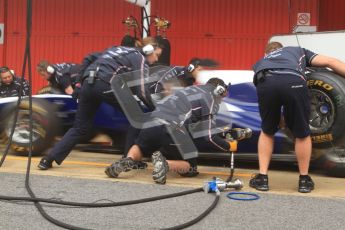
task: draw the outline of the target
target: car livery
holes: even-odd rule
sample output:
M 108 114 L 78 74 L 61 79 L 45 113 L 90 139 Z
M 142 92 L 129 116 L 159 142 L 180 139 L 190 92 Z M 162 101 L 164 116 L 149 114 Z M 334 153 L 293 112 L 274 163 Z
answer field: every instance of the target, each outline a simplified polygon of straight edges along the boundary
M 344 147 L 345 129 L 345 80 L 334 73 L 324 69 L 310 70 L 307 75 L 312 100 L 310 123 L 312 134 L 313 146 L 312 165 L 323 169 L 331 175 L 345 177 L 345 151 Z M 216 118 L 218 124 L 231 124 L 232 128 L 250 128 L 253 132 L 252 137 L 239 142 L 236 159 L 251 160 L 257 160 L 257 143 L 260 132 L 261 121 L 258 107 L 256 90 L 252 81 L 253 71 L 203 71 L 197 81 L 202 84 L 212 77 L 218 77 L 231 84 L 228 97 L 224 98 Z M 77 108 L 77 103 L 70 95 L 49 94 L 33 95 L 33 114 L 32 118 L 33 124 L 33 154 L 39 155 L 52 145 L 56 136 L 62 135 L 68 128 L 72 126 Z M 124 114 L 107 104 L 103 103 L 97 112 L 94 122 L 94 131 L 101 131 L 111 135 L 115 143 L 119 144 L 123 143 L 124 134 L 129 124 Z M 15 154 L 27 154 L 29 146 L 29 101 L 25 97 L 19 106 L 18 121 L 15 127 L 11 148 Z M 275 136 L 273 160 L 288 161 L 296 161 L 294 150 L 293 138 L 288 129 L 281 129 Z M 0 110 L 1 120 L 0 125 L 2 141 L 6 142 L 10 137 L 17 101 L 16 97 L 0 99 Z M 223 152 L 215 152 L 206 146 L 199 149 L 199 157 L 206 158 L 229 158 L 228 154 Z

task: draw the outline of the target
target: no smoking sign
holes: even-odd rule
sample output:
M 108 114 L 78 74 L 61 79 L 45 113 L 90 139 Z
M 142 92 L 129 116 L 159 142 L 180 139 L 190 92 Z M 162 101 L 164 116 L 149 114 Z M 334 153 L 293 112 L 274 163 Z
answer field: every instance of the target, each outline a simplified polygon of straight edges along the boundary
M 309 26 L 310 24 L 310 13 L 298 13 L 297 16 L 297 25 L 305 25 Z

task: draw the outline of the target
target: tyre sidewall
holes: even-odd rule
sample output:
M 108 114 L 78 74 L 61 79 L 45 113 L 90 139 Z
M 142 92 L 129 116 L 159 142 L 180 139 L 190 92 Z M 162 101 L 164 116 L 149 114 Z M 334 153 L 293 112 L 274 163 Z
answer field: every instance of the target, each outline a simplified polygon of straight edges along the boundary
M 308 87 L 311 89 L 315 89 L 321 91 L 326 94 L 332 101 L 334 105 L 335 114 L 333 123 L 331 127 L 327 130 L 321 133 L 312 133 L 311 135 L 314 147 L 322 148 L 325 147 L 329 147 L 332 140 L 336 143 L 339 140 L 344 136 L 345 130 L 345 88 L 345 81 L 339 76 L 332 72 L 326 71 L 319 71 L 308 74 Z
M 43 99 L 34 98 L 32 105 L 32 114 L 34 122 L 39 125 L 40 136 L 32 142 L 32 155 L 41 155 L 43 151 L 47 149 L 52 143 L 55 136 L 57 132 L 58 124 L 59 123 L 56 117 L 56 110 L 55 105 L 50 103 Z M 14 117 L 16 109 L 16 103 L 10 105 L 2 111 L 2 115 L 5 119 L 2 125 L 2 135 L 4 140 L 8 141 L 10 133 L 6 128 L 9 129 L 8 124 L 13 122 Z M 26 143 L 18 142 L 14 139 L 12 139 L 11 149 L 14 154 L 21 155 L 27 155 L 30 147 L 30 143 Z M 29 114 L 29 100 L 23 100 L 19 106 L 21 113 Z

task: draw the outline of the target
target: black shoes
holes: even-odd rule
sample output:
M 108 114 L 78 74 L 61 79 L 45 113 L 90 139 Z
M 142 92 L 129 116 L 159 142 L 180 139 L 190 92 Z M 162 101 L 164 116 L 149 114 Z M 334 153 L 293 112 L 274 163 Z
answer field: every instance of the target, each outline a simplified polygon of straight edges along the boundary
M 167 162 L 165 157 L 162 155 L 160 151 L 156 151 L 158 152 L 154 152 L 152 156 L 152 161 L 154 169 L 153 168 L 152 176 L 154 181 L 159 184 L 165 184 L 168 171 L 169 171 L 169 166 Z
M 109 166 L 105 168 L 105 174 L 112 178 L 117 178 L 120 173 L 129 171 L 132 169 L 144 169 L 148 166 L 145 162 L 139 161 L 134 161 L 132 158 L 128 157 L 127 158 L 123 158 L 117 162 L 116 162 Z M 152 175 L 153 179 L 156 183 L 163 184 L 167 183 L 166 182 L 166 176 L 169 170 L 169 167 L 165 157 L 158 151 L 158 152 L 153 153 L 152 158 L 152 162 L 154 167 Z
M 128 171 L 134 167 L 135 163 L 135 162 L 132 158 L 128 157 L 127 158 L 123 158 L 117 162 L 116 162 L 111 165 L 107 167 L 106 166 L 105 172 L 108 176 L 109 177 L 113 178 L 117 178 L 120 173 L 126 171 Z
M 254 188 L 260 191 L 267 191 L 269 190 L 268 181 L 268 177 L 267 175 L 259 174 L 254 174 L 254 175 L 250 181 L 249 183 L 250 187 Z
M 47 169 L 52 168 L 52 164 L 54 160 L 50 159 L 50 158 L 46 156 L 42 158 L 38 165 L 38 168 L 42 170 L 49 170 Z
M 250 187 L 252 187 L 260 191 L 267 191 L 269 190 L 268 181 L 268 177 L 267 175 L 259 174 L 255 174 L 253 178 L 251 179 L 249 183 Z M 313 181 L 309 175 L 301 176 L 300 174 L 299 181 L 298 192 L 303 193 L 307 193 L 311 192 L 314 188 L 314 186 L 315 186 Z
M 134 163 L 133 168 L 129 168 L 124 171 L 125 172 L 130 171 L 132 169 L 145 169 L 149 166 L 148 165 L 146 162 L 142 161 L 134 161 Z
M 299 183 L 298 192 L 303 193 L 307 193 L 311 192 L 314 188 L 314 183 L 310 176 L 309 175 L 303 176 L 300 175 L 299 179 Z

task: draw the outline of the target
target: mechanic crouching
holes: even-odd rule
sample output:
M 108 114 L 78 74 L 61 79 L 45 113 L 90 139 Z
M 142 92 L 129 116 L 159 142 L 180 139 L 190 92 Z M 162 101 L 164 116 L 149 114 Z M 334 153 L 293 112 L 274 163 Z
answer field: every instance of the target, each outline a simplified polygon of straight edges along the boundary
M 41 60 L 36 67 L 37 71 L 43 78 L 49 82 L 49 86 L 52 88 L 51 91 L 56 90 L 60 91 L 65 94 L 72 95 L 73 91 L 74 91 L 75 85 L 79 83 L 80 75 L 80 70 L 81 66 L 73 63 L 69 63 L 51 64 L 45 60 Z
M 218 64 L 216 61 L 209 59 L 192 58 L 187 66 L 172 66 L 168 67 L 164 66 L 161 73 L 161 77 L 156 81 L 148 86 L 151 93 L 155 95 L 156 101 L 172 94 L 175 90 L 183 88 L 188 86 L 192 86 L 196 81 L 198 74 L 202 71 L 204 67 L 214 67 Z M 139 134 L 140 130 L 131 126 L 128 127 L 124 151 L 124 153 L 127 153 L 134 143 Z M 147 166 L 147 163 L 141 162 L 143 168 Z
M 92 54 L 86 57 L 83 63 L 83 80 L 79 95 L 79 103 L 74 124 L 63 137 L 52 149 L 47 156 L 42 158 L 38 166 L 42 170 L 46 170 L 52 167 L 53 160 L 60 165 L 76 144 L 87 138 L 92 128 L 93 122 L 96 112 L 103 101 L 113 106 L 117 109 L 121 109 L 118 104 L 110 85 L 110 79 L 118 74 L 134 71 L 139 73 L 138 75 L 142 78 L 140 82 L 144 83 L 144 78 L 148 77 L 148 64 L 152 64 L 157 61 L 162 51 L 162 49 L 154 38 L 148 37 L 142 40 L 143 47 L 139 49 L 120 46 L 114 46 L 109 48 L 102 52 Z M 150 93 L 145 89 L 145 85 L 140 85 L 132 91 L 148 108 L 153 109 L 153 105 L 151 101 Z
M 144 156 L 148 157 L 152 156 L 152 162 L 154 167 L 152 175 L 155 182 L 161 184 L 165 184 L 168 170 L 171 170 L 183 176 L 194 176 L 198 175 L 196 157 L 184 161 L 176 146 L 183 145 L 183 141 L 176 143 L 173 141 L 172 134 L 182 135 L 182 139 L 191 139 L 190 133 L 182 128 L 191 125 L 201 124 L 200 129 L 209 143 L 218 149 L 227 152 L 231 150 L 232 145 L 226 140 L 215 134 L 211 134 L 211 130 L 214 130 L 214 118 L 219 109 L 222 98 L 227 95 L 227 86 L 221 79 L 215 78 L 211 78 L 205 85 L 193 86 L 178 90 L 157 103 L 156 108 L 152 113 L 152 117 L 157 120 L 160 125 L 150 128 L 142 129 L 134 144 L 128 151 L 127 156 L 109 166 L 105 169 L 105 173 L 110 177 L 114 178 L 118 177 L 121 172 L 127 171 L 136 167 L 137 161 L 141 161 Z

